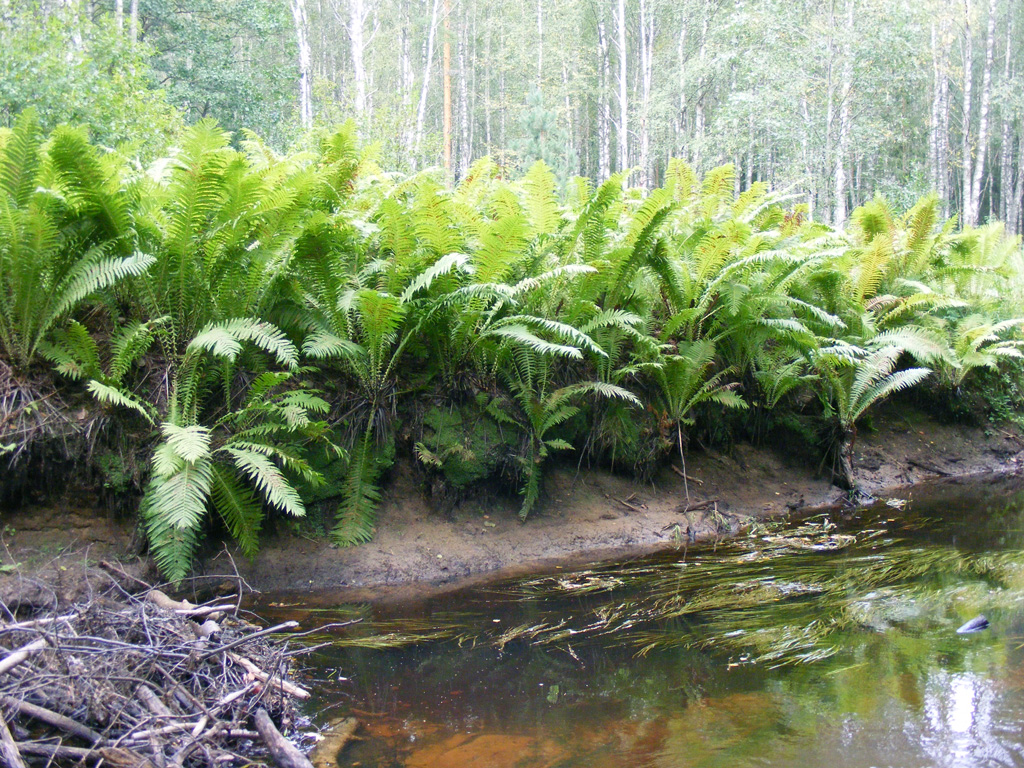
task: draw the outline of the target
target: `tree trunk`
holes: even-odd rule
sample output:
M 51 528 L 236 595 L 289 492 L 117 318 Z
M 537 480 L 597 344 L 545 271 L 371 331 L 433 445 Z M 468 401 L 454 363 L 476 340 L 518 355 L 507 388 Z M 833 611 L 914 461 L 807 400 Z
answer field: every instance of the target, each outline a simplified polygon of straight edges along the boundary
M 1004 105 L 1001 110 L 1000 170 L 999 217 L 1003 222 L 1008 222 L 1010 218 L 1010 202 L 1013 184 L 1012 175 L 1012 155 L 1013 151 L 1012 128 L 1012 115 L 1009 110 L 1008 105 Z M 1003 84 L 1009 84 L 1011 80 L 1011 65 L 1013 46 L 1013 20 L 1012 14 L 1007 26 L 1003 80 Z
M 611 105 L 609 92 L 611 79 L 610 46 L 603 19 L 598 20 L 598 48 L 600 63 L 599 89 L 598 100 L 598 180 L 602 182 L 611 175 L 610 142 Z
M 972 170 L 973 166 L 971 132 L 972 116 L 973 62 L 973 43 L 970 22 L 971 9 L 970 0 L 965 0 L 965 14 L 963 48 L 963 91 L 961 151 L 962 159 L 961 202 L 962 215 L 965 224 L 975 223 L 970 217 L 974 208 L 972 200 Z
M 354 108 L 357 115 L 360 119 L 367 118 L 367 75 L 365 65 L 365 47 L 364 28 L 366 16 L 366 10 L 364 0 L 349 0 L 349 12 L 348 31 L 353 68 L 354 88 Z
M 468 43 L 466 39 L 468 22 L 464 15 L 458 48 L 459 82 L 460 141 L 459 152 L 458 172 L 461 179 L 465 176 L 471 161 L 469 95 L 469 77 L 467 61 L 467 51 Z
M 986 165 L 986 158 L 988 146 L 988 125 L 991 91 L 991 75 L 994 56 L 995 38 L 996 0 L 989 0 L 986 40 L 986 48 L 979 113 L 979 123 L 977 147 L 971 193 L 971 208 L 968 217 L 969 223 L 973 225 L 978 223 L 980 215 L 982 192 L 982 180 Z
M 411 112 L 414 83 L 414 78 L 412 66 L 410 17 L 403 5 L 402 26 L 400 40 L 400 65 L 402 88 L 402 107 L 403 145 L 408 158 L 413 153 L 415 136 Z
M 705 0 L 703 7 L 701 35 L 698 56 L 699 63 L 698 67 L 700 72 L 697 83 L 697 92 L 695 98 L 695 108 L 694 143 L 693 162 L 696 169 L 701 171 L 701 155 L 703 148 L 705 133 L 705 78 L 704 71 L 706 60 L 707 40 L 711 10 L 709 0 Z
M 1011 228 L 1018 234 L 1024 233 L 1024 137 L 1018 136 L 1017 145 L 1017 170 L 1012 202 Z
M 812 123 L 806 96 L 801 96 L 801 110 L 803 118 L 801 140 L 804 165 L 804 172 L 810 186 L 808 193 L 808 220 L 813 221 L 814 217 L 816 198 L 816 178 L 809 146 Z
M 939 189 L 938 170 L 938 135 L 941 128 L 940 109 L 940 101 L 942 69 L 940 63 L 937 28 L 934 20 L 930 27 L 931 46 L 933 75 L 931 110 L 929 128 L 929 178 L 931 186 L 935 190 Z
M 139 23 L 138 0 L 131 0 L 130 7 L 130 15 L 129 34 L 132 44 L 137 43 L 139 38 Z
M 618 51 L 619 72 L 618 85 L 619 107 L 619 123 L 617 127 L 618 149 L 617 166 L 620 171 L 625 171 L 628 166 L 628 116 L 627 83 L 628 72 L 627 67 L 627 38 L 625 0 L 618 0 L 617 13 Z
M 491 91 L 492 77 L 488 67 L 484 70 L 484 112 L 485 154 L 490 154 L 492 150 L 492 117 L 491 112 L 492 108 Z M 492 42 L 491 19 L 489 14 L 486 19 L 485 40 L 484 44 L 485 56 L 488 62 L 492 61 Z
M 950 187 L 949 160 L 950 114 L 951 110 L 950 81 L 948 70 L 950 22 L 948 16 L 943 16 L 940 22 L 940 37 L 941 53 L 939 61 L 941 67 L 939 85 L 939 118 L 940 124 L 937 137 L 937 191 L 942 201 L 943 218 L 948 217 L 950 212 L 950 199 L 952 195 Z
M 679 149 L 680 155 L 685 155 L 685 134 L 687 99 L 686 94 L 686 65 L 685 44 L 687 27 L 685 17 L 680 24 L 680 30 L 678 38 L 677 53 L 679 88 L 679 109 L 677 131 L 679 138 Z
M 444 167 L 446 176 L 450 184 L 452 173 L 452 106 L 451 83 L 451 56 L 450 33 L 451 0 L 445 0 L 444 5 L 443 75 L 443 147 Z
M 291 8 L 294 20 L 299 57 L 299 108 L 300 124 L 304 130 L 309 130 L 312 126 L 313 119 L 312 110 L 311 53 L 308 38 L 308 19 L 306 13 L 305 0 L 291 0 Z M 137 0 L 132 0 L 134 5 Z
M 651 183 L 650 168 L 650 132 L 649 125 L 650 101 L 653 77 L 654 41 L 655 27 L 653 13 L 646 0 L 640 0 L 640 33 L 642 78 L 639 133 L 640 141 L 640 182 L 643 187 L 649 188 Z
M 854 32 L 854 0 L 846 0 L 846 26 L 843 43 L 843 62 L 839 116 L 839 134 L 835 165 L 835 204 L 833 222 L 835 227 L 842 227 L 846 221 L 847 207 L 846 203 L 847 189 L 846 164 L 849 140 L 851 115 L 850 104 L 852 96 L 852 58 L 851 42 Z
M 124 0 L 115 0 L 115 22 L 118 33 L 122 33 L 124 28 Z
M 433 0 L 431 19 L 425 53 L 425 58 L 416 123 L 415 140 L 415 155 L 414 160 L 418 160 L 423 141 L 427 99 L 429 90 L 430 77 L 433 65 L 434 46 L 440 5 L 441 0 Z

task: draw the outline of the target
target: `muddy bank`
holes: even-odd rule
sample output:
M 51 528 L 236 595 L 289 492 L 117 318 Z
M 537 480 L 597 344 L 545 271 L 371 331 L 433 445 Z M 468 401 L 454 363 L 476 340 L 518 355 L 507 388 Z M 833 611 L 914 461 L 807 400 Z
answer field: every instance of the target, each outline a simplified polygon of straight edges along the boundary
M 384 499 L 377 537 L 367 545 L 339 550 L 325 543 L 288 535 L 267 540 L 256 562 L 238 564 L 251 584 L 262 591 L 343 590 L 353 598 L 406 595 L 503 576 L 610 558 L 642 554 L 736 531 L 752 518 L 771 517 L 793 511 L 844 502 L 847 495 L 819 475 L 815 466 L 787 457 L 786 446 L 761 449 L 739 444 L 730 454 L 697 450 L 688 456 L 687 468 L 690 512 L 684 512 L 687 502 L 683 478 L 669 466 L 650 484 L 642 485 L 607 472 L 560 469 L 549 473 L 543 504 L 524 525 L 516 519 L 516 500 L 470 499 L 446 516 L 433 512 L 410 472 L 398 472 Z M 939 424 L 926 418 L 890 411 L 875 431 L 861 434 L 856 447 L 856 469 L 863 492 L 876 496 L 899 495 L 900 490 L 928 478 L 1017 471 L 1024 443 L 1015 430 L 991 427 L 984 429 Z M 206 566 L 214 570 L 225 565 L 216 558 Z
M 640 484 L 608 472 L 565 468 L 548 473 L 543 503 L 524 525 L 517 518 L 518 501 L 514 498 L 480 497 L 467 499 L 447 515 L 434 512 L 411 467 L 397 467 L 385 492 L 376 538 L 366 545 L 342 550 L 300 531 L 267 537 L 258 558 L 251 562 L 233 553 L 239 571 L 255 589 L 263 591 L 346 591 L 354 599 L 388 594 L 396 597 L 495 577 L 646 553 L 730 533 L 753 519 L 843 502 L 847 495 L 826 481 L 815 466 L 791 457 L 793 445 L 761 448 L 740 444 L 728 453 L 694 450 L 687 458 L 688 483 L 669 466 L 650 484 Z M 940 424 L 915 414 L 891 409 L 876 419 L 876 431 L 862 431 L 856 446 L 856 471 L 863 491 L 876 496 L 899 495 L 905 487 L 932 477 L 1013 472 L 1024 457 L 1024 439 L 1011 428 L 969 428 Z M 131 557 L 134 527 L 88 510 L 87 498 L 74 490 L 59 504 L 4 515 L 1 555 L 6 564 L 19 564 L 17 571 L 47 570 L 61 575 L 63 565 L 76 558 Z M 228 573 L 235 567 L 224 550 L 202 564 L 207 573 Z

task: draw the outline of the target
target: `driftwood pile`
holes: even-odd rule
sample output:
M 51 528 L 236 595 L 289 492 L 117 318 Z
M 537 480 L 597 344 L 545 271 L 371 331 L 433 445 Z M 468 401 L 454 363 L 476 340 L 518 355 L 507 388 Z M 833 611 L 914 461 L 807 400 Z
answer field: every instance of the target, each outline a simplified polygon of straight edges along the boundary
M 176 601 L 154 588 L 134 594 L 117 585 L 67 609 L 56 608 L 24 619 L 0 607 L 7 620 L 0 621 L 0 764 L 10 767 L 96 765 L 118 768 L 192 768 L 273 762 L 284 768 L 305 768 L 311 764 L 278 730 L 292 728 L 296 702 L 310 694 L 289 680 L 293 657 L 306 649 L 291 650 L 278 633 L 298 626 L 294 621 L 262 629 L 240 618 L 237 597 L 197 605 Z

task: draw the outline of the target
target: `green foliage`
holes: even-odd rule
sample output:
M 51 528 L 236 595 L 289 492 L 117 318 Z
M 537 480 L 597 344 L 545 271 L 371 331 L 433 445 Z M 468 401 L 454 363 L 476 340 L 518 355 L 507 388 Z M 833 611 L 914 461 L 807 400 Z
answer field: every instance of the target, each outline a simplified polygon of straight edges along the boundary
M 460 491 L 492 476 L 515 448 L 503 434 L 497 422 L 487 416 L 476 402 L 457 407 L 434 406 L 423 417 L 424 429 L 423 439 L 415 445 L 415 455 L 423 465 L 440 471 L 451 486 Z M 485 407 L 487 397 L 481 396 Z
M 24 112 L 0 152 L 0 353 L 24 372 L 34 361 L 48 334 L 62 323 L 85 299 L 127 278 L 140 276 L 154 263 L 152 258 L 143 254 L 121 255 L 127 223 L 124 213 L 127 192 L 108 183 L 102 174 L 103 163 L 99 151 L 85 139 L 84 132 L 63 128 L 55 132 L 45 150 L 35 112 Z
M 556 175 L 537 162 L 518 180 L 505 180 L 494 162 L 481 160 L 455 189 L 447 189 L 432 172 L 406 177 L 383 173 L 359 150 L 352 125 L 318 136 L 312 149 L 281 157 L 251 134 L 237 150 L 217 124 L 203 120 L 183 134 L 179 148 L 141 174 L 70 127 L 56 129 L 47 141 L 28 113 L 0 141 L 0 354 L 23 372 L 45 356 L 61 376 L 116 413 L 135 412 L 134 435 L 152 450 L 141 512 L 157 562 L 171 579 L 185 574 L 212 514 L 250 555 L 266 515 L 302 516 L 310 497 L 338 502 L 330 538 L 342 545 L 358 544 L 372 537 L 386 472 L 405 451 L 456 490 L 499 476 L 521 491 L 524 520 L 542 504 L 544 472 L 552 455 L 570 453 L 648 474 L 676 452 L 683 463 L 691 435 L 734 428 L 725 412 L 754 408 L 743 421 L 757 437 L 776 426 L 805 434 L 815 419 L 828 435 L 823 450 L 839 483 L 853 485 L 852 450 L 858 421 L 878 403 L 938 373 L 940 395 L 953 398 L 968 374 L 1021 358 L 1020 245 L 994 225 L 957 232 L 940 218 L 934 197 L 901 214 L 881 197 L 854 212 L 846 234 L 812 224 L 761 183 L 734 194 L 735 169 L 723 166 L 701 178 L 682 161 L 672 163 L 664 187 L 648 192 L 624 188 L 622 175 L 597 186 L 576 180 L 560 195 Z M 422 413 L 422 429 L 402 421 Z
M 64 122 L 87 125 L 96 141 L 107 146 L 122 145 L 148 157 L 161 150 L 181 127 L 181 118 L 163 91 L 155 87 L 150 66 L 151 48 L 132 44 L 116 29 L 112 19 L 92 16 L 81 3 L 67 3 L 44 10 L 34 3 L 18 3 L 4 9 L 0 33 L 0 47 L 5 53 L 0 59 L 0 125 L 10 126 L 18 114 L 32 106 L 38 110 L 40 123 L 49 130 Z

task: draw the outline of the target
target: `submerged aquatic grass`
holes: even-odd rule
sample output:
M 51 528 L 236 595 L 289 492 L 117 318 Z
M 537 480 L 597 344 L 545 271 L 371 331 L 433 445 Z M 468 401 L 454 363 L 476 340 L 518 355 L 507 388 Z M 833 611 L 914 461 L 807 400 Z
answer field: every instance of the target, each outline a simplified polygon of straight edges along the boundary
M 812 663 L 835 655 L 842 645 L 838 636 L 849 631 L 883 632 L 895 626 L 928 626 L 980 610 L 1012 606 L 1024 599 L 1024 553 L 1015 550 L 966 552 L 950 547 L 924 546 L 912 536 L 936 523 L 922 518 L 894 519 L 886 506 L 862 513 L 857 530 L 845 529 L 825 514 L 795 522 L 759 524 L 745 536 L 710 548 L 691 548 L 685 560 L 668 558 L 628 565 L 603 566 L 570 573 L 521 579 L 477 594 L 480 605 L 458 612 L 435 613 L 427 618 L 368 620 L 336 640 L 339 645 L 378 649 L 398 648 L 425 643 L 452 642 L 493 648 L 501 653 L 515 643 L 542 649 L 594 643 L 631 648 L 636 655 L 681 648 L 716 650 L 728 656 L 731 664 L 765 664 L 771 666 Z M 523 616 L 509 620 L 505 613 L 495 618 L 493 605 L 530 606 Z

